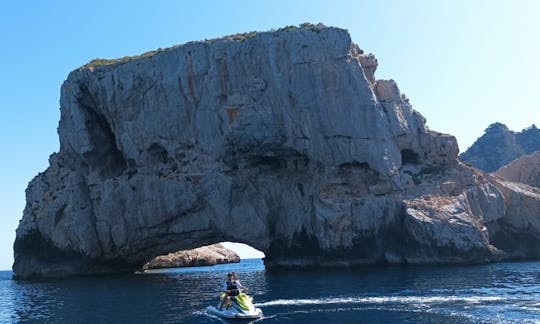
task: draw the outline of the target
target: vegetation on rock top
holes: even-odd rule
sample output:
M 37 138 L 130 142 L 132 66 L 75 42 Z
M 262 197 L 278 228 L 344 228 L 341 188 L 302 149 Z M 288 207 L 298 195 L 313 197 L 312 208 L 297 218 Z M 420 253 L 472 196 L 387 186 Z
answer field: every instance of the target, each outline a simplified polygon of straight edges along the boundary
M 493 123 L 486 129 L 484 134 L 468 149 L 460 155 L 461 160 L 477 168 L 488 172 L 492 172 L 497 170 L 501 167 L 522 156 L 540 150 L 540 131 L 534 124 L 520 132 L 516 132 L 509 130 L 503 123 Z
M 115 64 L 128 62 L 137 59 L 148 58 L 156 54 L 179 47 L 184 45 L 177 45 L 167 48 L 159 48 L 155 50 L 149 51 L 139 55 L 127 56 L 120 58 L 112 59 L 96 58 L 81 67 L 81 69 L 92 69 L 98 67 Z M 255 36 L 261 33 L 254 31 L 249 31 L 251 32 L 239 33 L 225 36 L 213 39 L 206 39 L 202 42 L 211 43 L 221 40 L 229 40 L 242 42 Z M 280 32 L 299 29 L 308 29 L 317 33 L 318 33 L 326 26 L 320 23 L 316 25 L 311 23 L 306 22 L 299 25 L 298 27 L 291 25 L 280 28 L 276 30 L 270 30 L 270 32 Z M 193 42 L 189 42 L 188 44 Z

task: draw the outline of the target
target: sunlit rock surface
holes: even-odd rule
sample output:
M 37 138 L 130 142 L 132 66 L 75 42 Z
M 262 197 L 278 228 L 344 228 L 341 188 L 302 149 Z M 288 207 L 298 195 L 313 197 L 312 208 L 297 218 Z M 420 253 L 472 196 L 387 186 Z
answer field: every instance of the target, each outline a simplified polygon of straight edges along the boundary
M 502 177 L 510 181 L 523 183 L 535 187 L 540 188 L 540 150 L 531 154 L 523 156 L 517 159 L 502 167 L 495 172 L 495 175 Z
M 395 263 L 463 263 L 539 257 L 539 197 L 534 189 L 502 181 L 463 165 L 457 159 L 458 149 L 455 137 L 430 131 L 393 80 L 377 80 L 374 75 L 378 62 L 372 54 L 364 54 L 344 29 L 306 25 L 269 32 L 237 35 L 216 40 L 192 43 L 131 58 L 108 61 L 95 61 L 70 73 L 61 90 L 60 151 L 50 157 L 50 167 L 31 181 L 27 190 L 27 203 L 14 246 L 14 275 L 18 279 L 137 271 L 156 256 L 224 241 L 242 242 L 264 252 L 266 267 L 340 266 Z
M 208 266 L 227 263 L 236 263 L 240 262 L 240 257 L 235 252 L 228 249 L 219 244 L 212 244 L 214 245 L 200 247 L 192 250 L 180 251 L 161 256 L 156 257 L 146 264 L 142 268 L 146 270 L 149 269 L 174 268 L 183 267 L 204 266 Z

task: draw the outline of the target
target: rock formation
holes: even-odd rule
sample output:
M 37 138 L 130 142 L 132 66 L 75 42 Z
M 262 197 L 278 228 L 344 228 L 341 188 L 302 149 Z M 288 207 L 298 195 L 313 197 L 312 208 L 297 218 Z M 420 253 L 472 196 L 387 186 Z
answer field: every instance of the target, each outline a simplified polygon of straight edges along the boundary
M 513 182 L 517 182 L 526 184 L 535 187 L 540 188 L 540 150 L 529 155 L 525 155 L 509 163 L 508 165 L 504 166 L 495 172 L 495 176 L 496 175 L 503 178 Z
M 487 172 L 492 172 L 507 164 L 511 161 L 525 154 L 529 154 L 540 149 L 540 130 L 534 125 L 519 132 L 510 131 L 504 124 L 498 123 L 494 123 L 487 128 L 484 135 L 479 138 L 469 149 L 460 155 L 461 160 L 470 163 L 475 167 Z
M 156 257 L 146 264 L 144 265 L 143 269 L 177 268 L 180 267 L 207 266 L 228 263 L 236 263 L 240 262 L 240 257 L 234 252 L 224 247 L 220 244 L 212 244 L 214 245 L 200 247 L 192 250 L 180 251 L 161 256 Z
M 346 30 L 306 24 L 271 32 L 237 35 L 211 41 L 197 42 L 117 60 L 97 60 L 72 72 L 61 87 L 60 151 L 50 157 L 50 167 L 31 181 L 27 190 L 27 203 L 14 246 L 14 276 L 18 279 L 137 271 L 155 256 L 223 241 L 244 242 L 265 253 L 266 267 L 315 266 L 339 266 L 389 263 L 457 263 L 540 257 L 540 193 L 526 186 L 503 181 L 461 164 L 457 159 L 458 149 L 455 137 L 428 130 L 423 117 L 414 110 L 393 80 L 377 80 L 374 75 L 378 60 L 352 43 Z

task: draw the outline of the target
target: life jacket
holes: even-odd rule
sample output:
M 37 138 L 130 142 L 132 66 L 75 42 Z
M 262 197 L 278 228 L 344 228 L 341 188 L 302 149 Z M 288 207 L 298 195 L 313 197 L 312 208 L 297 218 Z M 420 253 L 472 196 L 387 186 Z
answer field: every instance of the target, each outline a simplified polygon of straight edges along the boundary
M 226 283 L 227 285 L 227 290 L 229 290 L 231 295 L 235 296 L 239 294 L 239 290 L 235 283 L 227 281 Z

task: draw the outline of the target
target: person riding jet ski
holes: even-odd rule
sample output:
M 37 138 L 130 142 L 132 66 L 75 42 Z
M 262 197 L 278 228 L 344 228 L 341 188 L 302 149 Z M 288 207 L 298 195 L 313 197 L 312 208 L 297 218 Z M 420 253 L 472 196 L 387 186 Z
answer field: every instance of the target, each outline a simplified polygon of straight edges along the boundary
M 232 273 L 228 273 L 227 276 L 227 281 L 224 283 L 223 288 L 223 292 L 221 302 L 218 309 L 222 310 L 224 305 L 228 308 L 231 304 L 231 297 L 234 297 L 239 295 L 240 291 L 239 287 L 237 285 L 233 280 L 234 277 Z
M 211 314 L 230 319 L 254 319 L 261 318 L 263 314 L 261 309 L 254 306 L 252 297 L 251 297 L 241 291 L 249 289 L 239 282 L 236 273 L 229 273 L 227 276 L 227 280 L 223 286 L 223 292 L 220 297 L 220 302 L 218 307 L 210 306 L 207 307 L 207 311 Z

